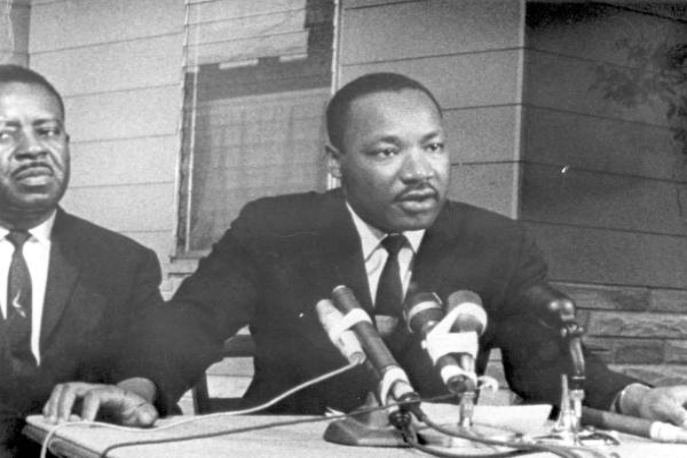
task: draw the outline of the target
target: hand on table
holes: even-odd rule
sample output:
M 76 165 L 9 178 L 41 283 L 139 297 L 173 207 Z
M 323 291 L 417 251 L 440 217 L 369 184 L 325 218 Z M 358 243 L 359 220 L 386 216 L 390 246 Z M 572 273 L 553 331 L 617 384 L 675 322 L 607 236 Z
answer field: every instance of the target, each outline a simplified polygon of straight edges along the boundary
M 674 424 L 683 428 L 687 428 L 687 411 L 685 407 L 687 404 L 687 385 L 679 385 L 675 386 L 650 388 L 642 385 L 631 385 L 627 387 L 621 399 L 620 409 L 622 413 L 652 420 L 662 421 Z
M 126 426 L 145 427 L 152 426 L 159 414 L 151 402 L 154 397 L 154 389 L 151 381 L 143 379 L 129 379 L 117 385 L 97 384 L 78 382 L 72 382 L 56 385 L 49 399 L 43 409 L 43 414 L 48 422 L 57 423 L 78 419 L 93 422 L 96 418 Z M 80 403 L 80 413 L 75 412 Z

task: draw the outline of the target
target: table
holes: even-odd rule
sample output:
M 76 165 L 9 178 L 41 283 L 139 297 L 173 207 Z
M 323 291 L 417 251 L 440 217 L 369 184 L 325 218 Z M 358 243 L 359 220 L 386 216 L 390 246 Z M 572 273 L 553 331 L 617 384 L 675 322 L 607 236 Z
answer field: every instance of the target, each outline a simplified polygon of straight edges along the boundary
M 178 425 L 174 427 L 132 431 L 115 430 L 81 424 L 60 429 L 51 443 L 52 449 L 59 454 L 74 458 L 90 458 L 101 457 L 103 452 L 107 450 L 107 457 L 116 458 L 146 457 L 157 458 L 198 458 L 230 456 L 277 457 L 349 458 L 373 456 L 377 458 L 412 456 L 431 456 L 408 448 L 393 448 L 339 445 L 325 441 L 323 435 L 331 420 L 320 417 L 258 415 L 229 417 L 207 416 L 196 422 L 185 423 L 190 417 L 182 416 L 159 420 L 157 426 Z M 682 458 L 687 457 L 687 444 L 662 444 L 638 437 L 620 435 L 622 443 L 619 447 L 603 447 L 599 450 L 616 452 L 622 458 Z M 24 434 L 41 443 L 54 426 L 46 423 L 41 416 L 30 416 Z M 175 438 L 191 435 L 221 433 L 227 433 L 213 437 L 158 444 L 123 445 L 133 442 Z M 514 420 L 521 426 L 527 422 L 522 419 L 526 416 L 521 407 L 508 407 L 514 413 L 510 421 Z M 251 427 L 256 427 L 281 423 L 268 429 L 242 430 Z M 539 453 L 530 456 L 540 458 L 551 457 L 555 455 Z M 487 414 L 502 421 L 507 415 L 492 416 L 493 412 Z M 285 424 L 297 420 L 312 422 L 296 424 Z

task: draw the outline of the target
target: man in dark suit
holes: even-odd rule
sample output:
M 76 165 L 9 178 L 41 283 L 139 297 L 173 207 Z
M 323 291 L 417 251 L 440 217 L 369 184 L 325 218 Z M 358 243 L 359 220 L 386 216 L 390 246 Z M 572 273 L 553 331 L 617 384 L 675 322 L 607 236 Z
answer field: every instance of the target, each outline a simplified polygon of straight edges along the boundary
M 345 85 L 334 97 L 327 108 L 329 172 L 341 180 L 342 188 L 322 194 L 310 193 L 268 198 L 249 203 L 195 273 L 183 283 L 164 313 L 154 310 L 134 333 L 120 375 L 128 384 L 133 376 L 140 384 L 135 390 L 152 402 L 140 406 L 118 387 L 94 387 L 84 383 L 59 387 L 46 407 L 46 415 L 56 421 L 71 415 L 71 399 L 89 395 L 81 415 L 90 420 L 98 407 L 126 413 L 125 424 L 146 425 L 140 415 L 158 411 L 167 413 L 184 391 L 195 383 L 209 364 L 221 357 L 222 342 L 248 323 L 256 344 L 255 376 L 244 398 L 246 405 L 257 405 L 298 384 L 344 364 L 319 322 L 314 305 L 342 284 L 350 287 L 370 315 L 374 315 L 379 329 L 416 390 L 424 397 L 447 392 L 421 346 L 419 337 L 409 333 L 399 314 L 403 296 L 432 291 L 445 300 L 455 290 L 472 290 L 481 296 L 490 322 L 480 341 L 483 355 L 492 347 L 501 347 L 510 387 L 527 401 L 557 403 L 560 399 L 560 374 L 567 369 L 568 359 L 557 330 L 539 325 L 540 310 L 528 300 L 532 288 L 546 283 L 546 265 L 532 240 L 517 222 L 473 206 L 446 200 L 451 164 L 439 105 L 424 85 L 397 74 L 370 74 Z M 587 404 L 608 410 L 614 403 L 624 412 L 682 422 L 687 414 L 671 397 L 682 392 L 651 389 L 630 378 L 608 370 L 597 358 L 587 355 Z M 278 412 L 322 414 L 328 408 L 348 411 L 360 405 L 378 381 L 360 368 L 286 398 L 270 410 Z M 484 356 L 478 363 L 480 371 L 486 362 Z M 656 400 L 666 401 L 656 410 Z
M 56 384 L 72 380 L 87 380 L 91 382 L 112 382 L 111 365 L 118 357 L 126 330 L 144 307 L 162 303 L 159 288 L 161 277 L 159 263 L 154 252 L 125 237 L 68 214 L 57 206 L 69 180 L 69 138 L 64 127 L 64 106 L 60 96 L 51 84 L 38 74 L 28 69 L 11 65 L 0 65 L 0 302 L 2 309 L 0 316 L 0 457 L 31 456 L 31 446 L 20 434 L 26 415 L 40 412 Z

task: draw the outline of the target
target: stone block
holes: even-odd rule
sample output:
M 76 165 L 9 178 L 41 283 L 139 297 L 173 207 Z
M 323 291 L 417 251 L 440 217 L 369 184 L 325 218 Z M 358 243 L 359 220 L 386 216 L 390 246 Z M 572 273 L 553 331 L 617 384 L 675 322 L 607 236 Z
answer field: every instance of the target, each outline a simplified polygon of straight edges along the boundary
M 585 310 L 579 308 L 579 306 L 576 310 L 576 317 L 577 323 L 585 329 L 588 327 L 591 316 L 590 310 Z
M 607 364 L 611 364 L 615 359 L 615 349 L 616 351 L 615 343 L 616 339 L 612 339 L 600 337 L 593 337 L 585 336 L 583 339 L 584 344 L 587 349 L 595 355 L 602 359 Z
M 655 364 L 664 362 L 664 345 L 663 341 L 655 340 L 623 339 L 615 343 L 616 348 L 614 353 L 614 363 L 619 364 Z
M 667 386 L 679 384 L 687 384 L 687 366 L 681 365 L 657 364 L 659 365 L 612 365 L 611 369 L 636 378 L 650 384 L 658 386 Z
M 619 312 L 603 312 L 599 311 L 592 314 L 587 331 L 590 336 L 599 336 L 636 337 L 640 338 L 655 337 L 674 339 L 680 339 L 687 338 L 687 316 L 679 314 L 662 314 Z
M 682 313 L 687 312 L 687 290 L 653 290 L 650 294 L 650 301 L 649 310 L 659 312 Z
M 584 342 L 586 347 L 608 364 L 657 364 L 665 361 L 666 346 L 665 341 L 658 339 L 638 339 L 616 338 L 594 337 L 585 337 Z
M 687 364 L 687 340 L 667 340 L 665 346 L 665 354 L 664 358 L 666 363 L 672 363 Z
M 594 285 L 586 285 L 564 284 L 558 284 L 554 285 L 559 289 L 573 299 L 579 309 L 594 309 L 636 311 L 644 311 L 649 308 L 650 298 L 650 293 L 648 289 L 644 288 L 618 288 Z

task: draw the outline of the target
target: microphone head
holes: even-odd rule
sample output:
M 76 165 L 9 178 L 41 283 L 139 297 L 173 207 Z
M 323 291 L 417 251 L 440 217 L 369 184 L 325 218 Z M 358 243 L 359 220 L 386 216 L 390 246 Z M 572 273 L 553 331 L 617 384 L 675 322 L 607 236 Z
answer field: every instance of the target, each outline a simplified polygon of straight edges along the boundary
M 337 323 L 343 319 L 343 315 L 334 305 L 330 300 L 323 299 L 319 301 L 316 305 L 316 309 L 319 320 L 326 332 L 329 332 Z
M 315 305 L 319 320 L 332 343 L 336 346 L 340 353 L 351 363 L 359 364 L 363 362 L 366 358 L 365 354 L 360 343 L 354 333 L 348 329 L 342 328 L 343 315 L 334 305 L 329 299 L 322 299 Z
M 455 316 L 455 320 L 451 330 L 453 332 L 475 332 L 479 335 L 482 335 L 487 325 L 487 315 L 482 305 L 481 298 L 476 293 L 466 290 L 460 290 L 451 294 L 448 299 L 447 314 Z
M 417 293 L 405 303 L 404 308 L 405 316 L 408 328 L 413 334 L 421 334 L 428 331 L 444 317 L 444 312 L 441 300 L 435 293 Z

